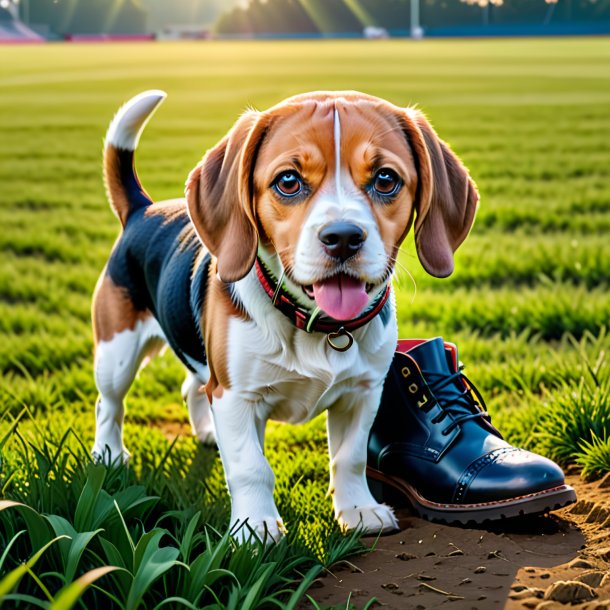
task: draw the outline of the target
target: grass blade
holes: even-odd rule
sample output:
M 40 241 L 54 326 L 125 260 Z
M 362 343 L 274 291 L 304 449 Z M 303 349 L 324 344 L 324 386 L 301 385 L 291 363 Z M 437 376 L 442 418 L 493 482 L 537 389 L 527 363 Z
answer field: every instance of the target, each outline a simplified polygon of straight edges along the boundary
M 91 570 L 84 574 L 75 581 L 63 587 L 55 597 L 48 610 L 70 610 L 82 595 L 87 588 L 94 582 L 100 578 L 111 572 L 122 569 L 114 566 L 105 566 Z

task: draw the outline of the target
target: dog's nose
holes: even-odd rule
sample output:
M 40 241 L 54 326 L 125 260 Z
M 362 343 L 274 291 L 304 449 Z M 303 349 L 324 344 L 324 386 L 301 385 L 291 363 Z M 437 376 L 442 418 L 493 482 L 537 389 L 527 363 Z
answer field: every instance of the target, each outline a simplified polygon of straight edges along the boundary
M 319 238 L 323 245 L 326 252 L 331 256 L 339 259 L 343 262 L 358 252 L 362 246 L 366 238 L 366 233 L 362 228 L 354 224 L 346 222 L 335 222 L 327 225 L 322 228 L 319 233 Z

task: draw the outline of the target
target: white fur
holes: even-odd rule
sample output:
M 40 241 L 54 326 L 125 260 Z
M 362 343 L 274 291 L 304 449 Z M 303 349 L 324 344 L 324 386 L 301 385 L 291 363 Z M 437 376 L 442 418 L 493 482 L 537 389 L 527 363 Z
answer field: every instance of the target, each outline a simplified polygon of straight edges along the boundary
M 204 444 L 211 445 L 215 443 L 215 432 L 208 398 L 203 388 L 204 383 L 206 383 L 209 376 L 209 371 L 208 367 L 197 363 L 199 369 L 205 369 L 206 372 L 202 375 L 199 370 L 196 375 L 189 371 L 187 372 L 187 376 L 182 386 L 182 396 L 186 403 L 188 408 L 190 424 L 194 434 Z
M 139 320 L 133 330 L 125 330 L 116 334 L 108 341 L 100 341 L 96 348 L 94 368 L 95 381 L 100 395 L 96 407 L 96 432 L 92 454 L 98 459 L 113 461 L 119 458 L 126 462 L 129 458 L 129 453 L 123 443 L 124 399 L 146 357 L 151 357 L 165 345 L 165 338 L 162 330 L 155 318 L 151 317 L 143 321 Z
M 337 199 L 340 202 L 342 198 L 341 175 L 341 129 L 339 113 L 335 107 L 334 114 L 333 134 L 334 138 L 335 162 L 335 183 Z
M 247 276 L 233 286 L 251 321 L 231 318 L 227 343 L 228 373 L 233 385 L 214 398 L 212 408 L 218 443 L 232 500 L 231 524 L 235 527 L 247 523 L 236 535 L 243 540 L 253 531 L 261 538 L 277 539 L 282 534 L 283 525 L 273 499 L 274 475 L 264 455 L 264 430 L 268 419 L 305 423 L 326 409 L 330 461 L 330 489 L 336 518 L 345 530 L 360 528 L 367 534 L 396 529 L 397 525 L 392 509 L 375 501 L 368 488 L 365 473 L 368 436 L 380 401 L 383 384 L 398 340 L 393 297 L 386 326 L 379 315 L 353 333 L 354 343 L 346 352 L 337 352 L 328 345 L 325 332 L 308 333 L 298 329 L 276 309 L 258 281 L 255 271 L 251 270 Z M 358 255 L 335 270 L 349 272 L 379 286 L 369 296 L 371 303 L 384 287 L 387 256 L 377 225 L 368 203 L 353 182 L 341 159 L 341 130 L 339 114 L 335 109 L 334 119 L 335 177 L 318 198 L 300 230 L 292 271 L 297 282 L 306 285 L 320 278 L 327 257 L 318 236 L 323 225 L 340 220 L 350 222 L 363 228 L 368 237 Z M 282 271 L 278 256 L 260 247 L 259 254 L 279 278 Z M 286 278 L 286 283 L 299 302 L 309 301 L 300 288 Z
M 247 522 L 258 535 L 267 531 L 274 538 L 280 535 L 283 527 L 273 500 L 274 478 L 263 452 L 263 436 L 267 418 L 297 423 L 305 422 L 328 409 L 328 433 L 331 464 L 331 481 L 330 486 L 336 517 L 345 529 L 360 527 L 369 534 L 396 529 L 397 523 L 390 508 L 378 504 L 369 492 L 365 476 L 367 439 L 379 404 L 383 382 L 393 355 L 397 339 L 393 300 L 387 327 L 378 316 L 362 328 L 354 331 L 354 345 L 342 354 L 328 346 L 325 333 L 306 333 L 295 328 L 292 323 L 274 308 L 253 271 L 234 286 L 252 321 L 231 319 L 228 341 L 229 377 L 237 383 L 219 398 L 214 398 L 212 407 L 219 446 L 232 498 L 231 524 Z M 240 534 L 247 538 L 248 530 L 242 529 Z
M 106 135 L 105 146 L 112 145 L 120 149 L 134 151 L 137 147 L 140 136 L 145 126 L 167 94 L 160 90 L 148 90 L 132 98 L 120 108 L 111 122 Z

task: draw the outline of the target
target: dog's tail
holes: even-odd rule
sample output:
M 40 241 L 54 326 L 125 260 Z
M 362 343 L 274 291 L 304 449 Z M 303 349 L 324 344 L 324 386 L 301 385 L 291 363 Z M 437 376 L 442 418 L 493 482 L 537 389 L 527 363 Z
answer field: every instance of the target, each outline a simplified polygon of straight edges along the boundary
M 150 90 L 137 95 L 121 107 L 111 122 L 106 135 L 103 160 L 105 185 L 108 197 L 115 212 L 124 227 L 132 210 L 152 205 L 152 200 L 140 184 L 134 165 L 134 153 L 137 147 L 140 136 L 146 124 L 158 106 L 166 98 L 166 93 L 159 90 Z

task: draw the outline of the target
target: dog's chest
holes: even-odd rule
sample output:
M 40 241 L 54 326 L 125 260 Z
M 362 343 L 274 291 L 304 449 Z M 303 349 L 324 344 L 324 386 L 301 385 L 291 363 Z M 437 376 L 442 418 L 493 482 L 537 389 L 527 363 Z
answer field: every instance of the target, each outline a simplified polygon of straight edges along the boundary
M 328 346 L 324 335 L 320 333 L 307 334 L 301 331 L 293 334 L 291 342 L 287 343 L 281 332 L 267 332 L 254 323 L 235 320 L 230 329 L 229 371 L 233 387 L 248 401 L 255 404 L 261 417 L 296 423 L 307 421 L 351 394 L 364 392 L 382 381 L 387 371 L 392 351 L 378 349 L 380 337 L 367 336 L 366 340 L 358 341 L 346 352 L 337 352 Z M 366 349 L 371 342 L 378 347 L 374 350 Z M 379 331 L 383 330 L 381 323 Z

